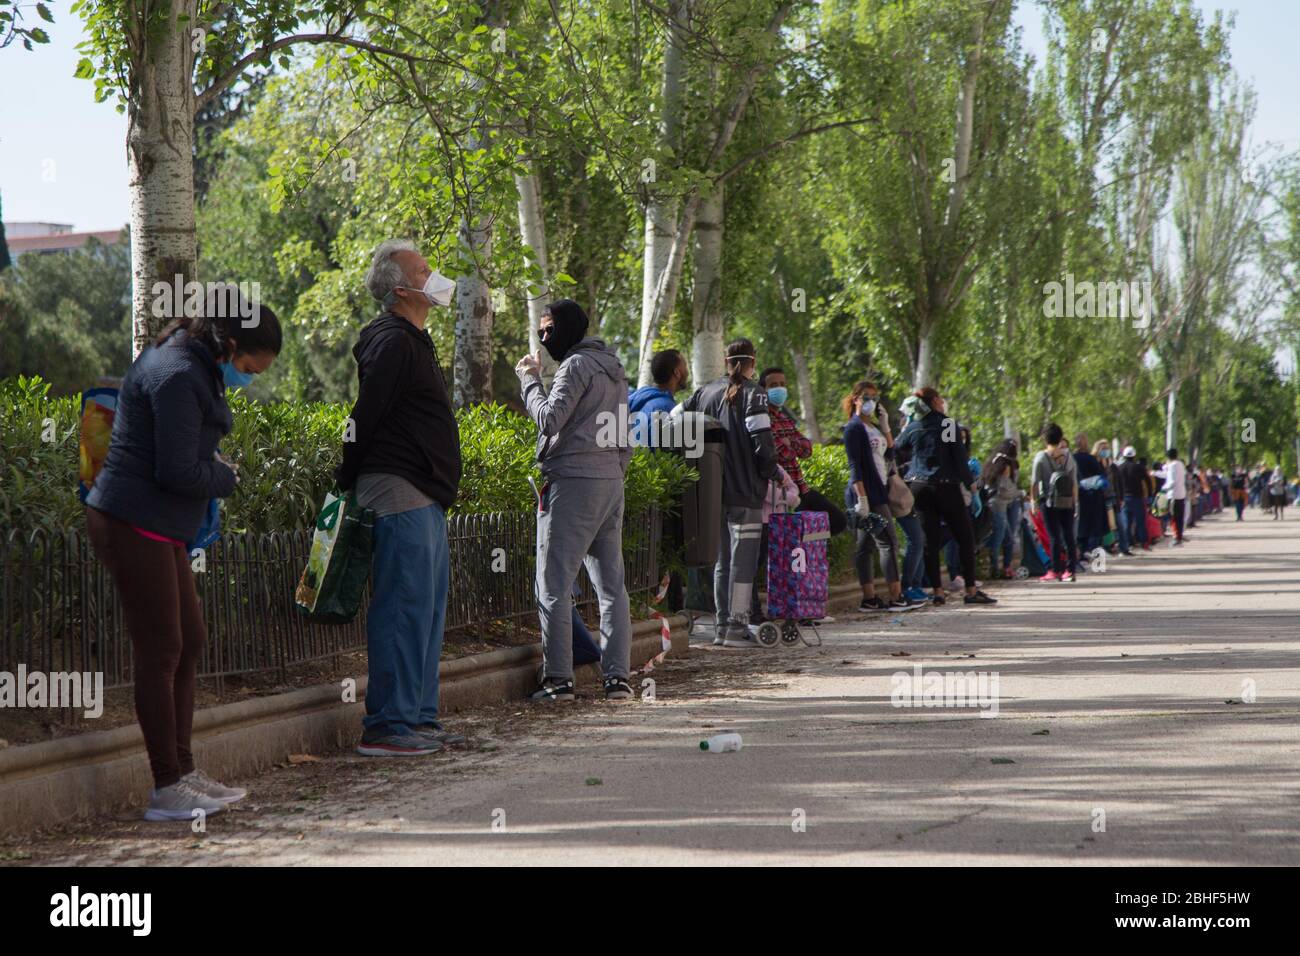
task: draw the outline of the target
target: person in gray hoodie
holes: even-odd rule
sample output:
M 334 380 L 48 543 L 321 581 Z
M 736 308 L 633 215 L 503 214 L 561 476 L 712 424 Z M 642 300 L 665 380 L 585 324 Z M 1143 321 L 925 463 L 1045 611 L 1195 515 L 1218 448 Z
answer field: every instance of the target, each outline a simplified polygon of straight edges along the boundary
M 578 303 L 565 299 L 548 305 L 539 325 L 539 338 L 549 354 L 559 364 L 548 396 L 542 382 L 540 353 L 523 357 L 516 367 L 524 406 L 539 428 L 536 457 L 544 479 L 538 499 L 536 581 L 543 650 L 543 680 L 531 698 L 538 701 L 574 700 L 572 641 L 572 589 L 580 564 L 584 564 L 600 602 L 601 662 L 606 700 L 625 700 L 633 696 L 629 682 L 631 629 L 629 598 L 625 588 L 622 542 L 624 479 L 632 453 L 623 425 L 628 394 L 625 371 L 615 353 L 600 339 L 586 336 L 588 318 Z

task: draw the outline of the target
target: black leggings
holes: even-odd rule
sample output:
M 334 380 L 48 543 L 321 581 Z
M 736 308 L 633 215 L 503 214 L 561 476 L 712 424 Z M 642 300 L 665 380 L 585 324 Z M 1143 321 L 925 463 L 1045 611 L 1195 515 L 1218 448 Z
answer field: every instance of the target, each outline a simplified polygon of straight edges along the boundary
M 1059 575 L 1068 571 L 1074 573 L 1079 560 L 1079 551 L 1076 541 L 1074 523 L 1074 512 L 1072 508 L 1060 508 L 1044 507 L 1043 512 L 1045 525 L 1048 531 L 1051 548 L 1050 561 L 1054 572 Z
M 922 520 L 925 544 L 925 569 L 931 588 L 940 587 L 940 520 L 946 523 L 958 546 L 963 579 L 967 587 L 973 587 L 975 582 L 975 550 L 974 535 L 969 513 L 958 484 L 917 480 L 910 485 L 915 501 L 915 510 Z

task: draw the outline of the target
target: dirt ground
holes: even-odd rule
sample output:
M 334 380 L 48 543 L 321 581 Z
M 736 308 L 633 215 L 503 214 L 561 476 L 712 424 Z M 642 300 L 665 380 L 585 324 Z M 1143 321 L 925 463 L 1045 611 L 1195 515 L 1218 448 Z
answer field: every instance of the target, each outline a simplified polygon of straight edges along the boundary
M 1300 863 L 1300 566 L 1296 558 L 1297 525 L 1252 513 L 1244 524 L 1222 516 L 1196 527 L 1185 546 L 1118 561 L 1072 585 L 1023 581 L 996 586 L 996 608 L 949 606 L 896 615 L 843 613 L 823 631 L 824 646 L 729 652 L 697 640 L 689 657 L 654 670 L 654 698 L 606 704 L 591 686 L 575 705 L 504 705 L 453 716 L 448 724 L 471 735 L 473 748 L 424 758 L 374 759 L 347 753 L 316 754 L 238 783 L 251 791 L 239 809 L 211 817 L 203 834 L 181 824 L 144 824 L 135 812 L 0 843 L 0 857 L 13 864 L 322 865 L 732 864 L 1152 865 Z M 997 677 L 996 716 L 961 702 L 942 707 L 905 707 L 896 690 L 917 665 L 930 674 Z M 701 754 L 698 741 L 723 730 L 739 731 L 745 744 L 738 753 Z

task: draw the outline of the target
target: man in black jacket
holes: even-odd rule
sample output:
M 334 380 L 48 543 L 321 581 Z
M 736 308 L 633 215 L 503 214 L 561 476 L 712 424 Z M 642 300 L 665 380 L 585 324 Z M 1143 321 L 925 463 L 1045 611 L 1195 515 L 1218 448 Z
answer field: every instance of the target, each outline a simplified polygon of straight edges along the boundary
M 335 475 L 340 489 L 355 490 L 358 505 L 375 511 L 372 598 L 367 617 L 369 676 L 360 753 L 372 756 L 424 755 L 465 741 L 444 729 L 438 720 L 438 675 L 449 583 L 449 552 L 445 513 L 455 500 L 462 469 L 458 430 L 438 356 L 425 324 L 431 305 L 449 306 L 455 285 L 433 269 L 409 241 L 389 240 L 377 247 L 366 280 L 367 288 L 385 310 L 362 330 L 353 353 L 358 365 L 359 394 L 345 429 L 343 460 Z

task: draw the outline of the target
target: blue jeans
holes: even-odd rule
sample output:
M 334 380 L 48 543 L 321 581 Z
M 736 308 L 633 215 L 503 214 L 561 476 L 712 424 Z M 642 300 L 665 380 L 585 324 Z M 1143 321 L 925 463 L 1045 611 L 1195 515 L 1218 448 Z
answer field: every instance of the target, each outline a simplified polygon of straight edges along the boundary
M 905 590 L 915 587 L 924 588 L 923 560 L 924 556 L 924 539 L 920 518 L 915 513 L 896 519 L 906 538 L 902 566 L 902 586 Z
M 372 597 L 367 616 L 367 638 L 369 673 L 363 724 L 368 731 L 401 735 L 410 733 L 416 726 L 435 723 L 438 715 L 439 671 L 449 584 L 449 550 L 445 515 L 441 506 L 437 504 L 375 519 L 372 573 Z
M 1148 541 L 1147 535 L 1145 502 L 1141 496 L 1133 495 L 1125 495 L 1122 509 L 1123 519 L 1122 524 L 1126 528 L 1130 548 L 1135 544 L 1147 545 Z
M 1008 568 L 1012 566 L 1015 551 L 1021 531 L 1023 516 L 1023 504 L 1018 497 L 1008 505 L 1006 510 L 1007 532 L 1003 542 L 1003 552 L 1004 566 Z
M 1114 498 L 1107 508 L 1115 514 L 1116 524 L 1115 533 L 1120 553 L 1130 553 L 1130 539 L 1122 511 L 1122 502 Z
M 1006 509 L 990 506 L 990 511 L 992 519 L 992 529 L 988 544 L 990 552 L 990 570 L 996 573 L 999 569 L 999 559 L 1002 554 L 1003 544 L 1008 533 L 1008 518 Z M 1009 558 L 1006 562 L 1006 567 L 1010 566 Z

